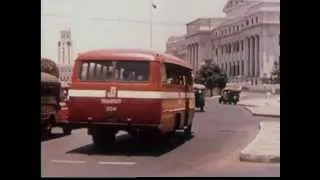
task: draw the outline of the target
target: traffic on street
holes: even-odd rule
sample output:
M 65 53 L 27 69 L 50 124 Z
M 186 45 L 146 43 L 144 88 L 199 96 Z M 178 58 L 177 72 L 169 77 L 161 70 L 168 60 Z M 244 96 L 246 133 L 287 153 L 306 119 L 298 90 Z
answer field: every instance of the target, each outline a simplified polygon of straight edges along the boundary
M 218 99 L 206 98 L 207 104 L 205 112 L 196 112 L 194 121 L 193 134 L 190 139 L 186 139 L 181 133 L 170 138 L 166 145 L 152 144 L 141 144 L 125 132 L 118 132 L 115 145 L 110 149 L 96 149 L 93 144 L 85 129 L 78 129 L 73 131 L 71 135 L 64 136 L 61 129 L 55 128 L 51 137 L 43 140 L 41 144 L 42 150 L 42 168 L 41 172 L 43 177 L 130 177 L 153 176 L 264 176 L 280 176 L 280 164 L 267 164 L 243 162 L 239 161 L 239 152 L 254 138 L 258 131 L 258 122 L 262 119 L 273 120 L 272 118 L 256 117 L 252 116 L 248 111 L 238 106 L 231 106 L 218 103 Z M 242 98 L 250 98 L 263 97 L 263 94 L 251 93 Z
M 183 0 L 166 1 L 162 0 L 119 0 L 115 1 L 41 0 L 41 132 L 41 177 L 180 177 L 275 176 L 280 177 L 280 0 L 223 0 L 205 1 Z

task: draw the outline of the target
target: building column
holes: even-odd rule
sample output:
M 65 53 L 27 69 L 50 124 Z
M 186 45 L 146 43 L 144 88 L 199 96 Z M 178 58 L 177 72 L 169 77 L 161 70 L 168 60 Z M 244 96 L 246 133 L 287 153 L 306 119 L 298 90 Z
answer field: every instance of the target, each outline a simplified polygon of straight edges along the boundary
M 192 44 L 191 48 L 192 46 L 192 65 L 194 69 L 194 63 L 195 53 L 194 44 Z
M 244 67 L 244 74 L 242 75 L 247 76 L 248 76 L 248 66 L 247 68 L 248 64 L 248 43 L 247 38 L 244 38 L 243 41 L 244 45 L 243 43 L 244 47 L 243 54 L 244 65 L 243 69 Z
M 191 66 L 192 64 L 192 44 L 190 44 L 189 47 L 189 54 L 190 60 L 189 58 L 190 61 Z
M 256 49 L 255 54 L 256 54 L 255 58 L 256 56 L 256 60 L 255 67 L 256 77 L 260 78 L 260 70 L 259 65 L 260 67 L 260 61 L 259 57 L 260 51 L 259 53 L 260 49 L 259 45 L 260 41 L 259 43 L 260 40 L 258 35 L 256 35 L 255 38 Z
M 255 54 L 256 56 L 255 50 L 256 52 L 256 46 L 255 37 L 253 36 L 251 36 L 252 44 L 252 52 L 251 50 L 252 54 L 251 63 L 252 77 L 255 77 L 256 74 L 255 69 L 255 64 L 256 58 Z
M 190 45 L 187 45 L 187 53 L 186 58 L 187 56 L 187 60 L 190 64 Z
M 196 43 L 196 68 L 198 71 L 199 67 L 199 54 L 200 48 L 199 43 Z
M 247 76 L 250 77 L 251 75 L 251 68 L 250 70 L 251 66 L 250 67 L 251 63 L 251 48 L 252 44 L 249 36 L 247 39 L 247 65 L 246 63 L 247 67 L 246 65 L 247 69 Z

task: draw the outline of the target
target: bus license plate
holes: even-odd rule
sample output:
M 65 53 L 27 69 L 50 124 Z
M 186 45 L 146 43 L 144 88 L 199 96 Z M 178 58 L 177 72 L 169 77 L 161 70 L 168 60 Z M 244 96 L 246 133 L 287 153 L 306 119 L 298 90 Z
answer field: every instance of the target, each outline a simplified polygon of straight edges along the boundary
M 108 112 L 112 112 L 117 111 L 117 107 L 111 106 L 106 106 L 105 110 Z

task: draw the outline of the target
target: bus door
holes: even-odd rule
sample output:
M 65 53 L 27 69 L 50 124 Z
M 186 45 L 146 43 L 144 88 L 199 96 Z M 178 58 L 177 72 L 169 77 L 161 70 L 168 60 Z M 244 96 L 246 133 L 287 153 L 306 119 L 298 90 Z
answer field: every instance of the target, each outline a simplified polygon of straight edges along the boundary
M 185 116 L 184 123 L 184 127 L 188 126 L 189 125 L 190 113 L 190 99 L 189 90 L 190 92 L 189 87 L 189 80 L 187 76 L 183 76 L 184 90 L 185 107 L 185 113 L 184 118 Z

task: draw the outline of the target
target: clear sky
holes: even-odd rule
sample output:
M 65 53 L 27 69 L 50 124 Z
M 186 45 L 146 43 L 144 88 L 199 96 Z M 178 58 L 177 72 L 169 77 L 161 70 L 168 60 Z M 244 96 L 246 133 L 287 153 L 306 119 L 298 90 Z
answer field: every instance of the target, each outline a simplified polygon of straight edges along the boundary
M 59 31 L 65 29 L 71 29 L 75 55 L 78 53 L 94 49 L 113 48 L 138 48 L 149 49 L 149 43 L 151 0 L 41 0 L 42 4 L 41 17 L 41 56 L 47 57 L 56 60 L 57 58 L 57 43 L 60 38 Z M 165 49 L 165 43 L 169 36 L 184 34 L 186 23 L 200 17 L 224 17 L 222 10 L 228 0 L 154 0 L 153 2 L 159 7 L 153 10 L 153 50 L 163 52 Z

